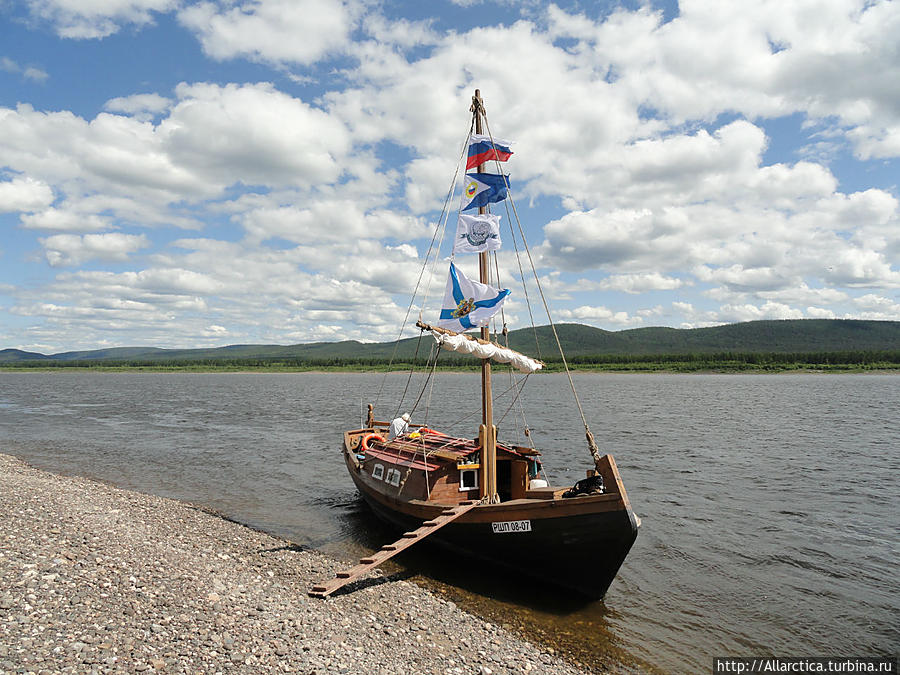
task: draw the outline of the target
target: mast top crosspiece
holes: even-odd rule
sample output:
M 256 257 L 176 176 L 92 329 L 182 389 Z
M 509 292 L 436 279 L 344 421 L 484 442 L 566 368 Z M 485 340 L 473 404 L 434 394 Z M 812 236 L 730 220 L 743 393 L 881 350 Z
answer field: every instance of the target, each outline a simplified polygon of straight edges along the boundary
M 470 112 L 477 113 L 483 115 L 487 114 L 486 113 L 479 89 L 476 89 L 473 97 L 472 98 L 472 104 L 470 108 Z

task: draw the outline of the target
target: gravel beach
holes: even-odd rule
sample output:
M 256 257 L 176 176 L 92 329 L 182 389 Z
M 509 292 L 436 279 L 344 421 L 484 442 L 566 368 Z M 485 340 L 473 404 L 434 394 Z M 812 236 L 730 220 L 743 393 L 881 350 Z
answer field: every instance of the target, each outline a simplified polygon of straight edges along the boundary
M 184 673 L 259 672 L 375 674 L 520 674 L 572 675 L 585 672 L 496 625 L 489 624 L 407 581 L 372 575 L 325 601 L 307 597 L 309 587 L 348 565 L 240 525 L 184 503 L 115 488 L 86 478 L 60 476 L 38 470 L 11 456 L 0 454 L 0 673 L 72 673 L 149 672 Z

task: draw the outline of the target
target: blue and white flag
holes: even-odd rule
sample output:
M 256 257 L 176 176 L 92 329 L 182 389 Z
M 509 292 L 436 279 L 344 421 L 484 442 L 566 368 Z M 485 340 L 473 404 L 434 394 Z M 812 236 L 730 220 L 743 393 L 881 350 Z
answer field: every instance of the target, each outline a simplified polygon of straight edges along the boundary
M 480 214 L 472 215 L 460 214 L 458 218 L 458 225 L 452 253 L 476 253 L 500 249 L 501 243 L 499 228 L 499 223 L 501 216 L 492 214 Z
M 510 291 L 506 289 L 499 290 L 485 284 L 470 280 L 451 262 L 449 275 L 438 326 L 460 333 L 473 328 L 486 325 L 492 316 L 498 312 Z
M 462 211 L 501 201 L 507 198 L 508 175 L 485 173 L 470 173 L 466 175 L 467 182 L 464 187 L 462 199 Z

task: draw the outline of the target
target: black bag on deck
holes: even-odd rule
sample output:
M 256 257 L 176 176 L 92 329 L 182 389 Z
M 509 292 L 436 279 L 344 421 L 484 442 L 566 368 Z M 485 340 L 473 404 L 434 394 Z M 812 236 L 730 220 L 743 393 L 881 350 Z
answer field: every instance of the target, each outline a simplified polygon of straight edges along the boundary
M 605 487 L 603 479 L 601 475 L 599 474 L 577 481 L 573 487 L 563 493 L 562 498 L 568 498 L 583 495 L 600 494 L 604 493 Z

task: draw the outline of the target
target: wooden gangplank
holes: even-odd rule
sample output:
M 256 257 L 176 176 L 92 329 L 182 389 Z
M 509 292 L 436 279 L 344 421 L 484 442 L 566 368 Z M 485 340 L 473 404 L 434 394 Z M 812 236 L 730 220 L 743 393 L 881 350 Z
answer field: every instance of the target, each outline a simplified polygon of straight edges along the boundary
M 432 520 L 426 521 L 416 530 L 404 533 L 402 538 L 392 544 L 385 545 L 378 551 L 372 555 L 360 559 L 359 564 L 346 571 L 338 572 L 335 578 L 313 587 L 309 592 L 309 596 L 323 598 L 362 576 L 385 561 L 423 539 L 447 524 L 451 522 L 478 505 L 478 501 L 465 501 L 454 507 L 450 507 Z

